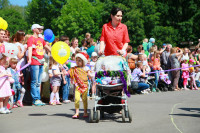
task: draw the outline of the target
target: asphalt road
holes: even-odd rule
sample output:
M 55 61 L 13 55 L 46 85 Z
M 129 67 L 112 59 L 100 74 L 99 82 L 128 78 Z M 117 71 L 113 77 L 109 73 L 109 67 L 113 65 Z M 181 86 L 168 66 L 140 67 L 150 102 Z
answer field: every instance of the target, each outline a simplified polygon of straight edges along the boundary
M 116 114 L 110 115 L 106 114 L 104 120 L 101 119 L 99 123 L 88 123 L 88 118 L 81 117 L 75 120 L 71 118 L 74 113 L 74 103 L 52 106 L 47 105 L 42 107 L 29 106 L 25 106 L 22 108 L 13 109 L 13 114 L 0 114 L 0 133 L 67 133 L 65 132 L 73 133 L 71 132 L 78 133 L 130 133 L 200 133 L 200 91 L 179 91 L 177 92 L 169 92 L 155 93 L 144 95 L 132 95 L 131 98 L 128 98 L 128 105 L 132 114 L 133 118 L 132 123 L 122 123 L 121 114 Z M 89 109 L 94 108 L 94 100 L 89 100 Z M 83 115 L 83 109 L 80 110 L 80 115 Z M 81 107 L 79 108 L 83 108 L 82 103 L 80 103 Z

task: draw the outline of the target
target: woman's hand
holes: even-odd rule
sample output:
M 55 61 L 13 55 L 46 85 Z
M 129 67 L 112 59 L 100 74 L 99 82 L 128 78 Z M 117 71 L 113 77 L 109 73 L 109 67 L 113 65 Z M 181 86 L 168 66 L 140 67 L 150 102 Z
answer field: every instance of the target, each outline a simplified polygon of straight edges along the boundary
M 99 55 L 100 56 L 104 54 L 104 52 L 100 50 L 98 53 Z

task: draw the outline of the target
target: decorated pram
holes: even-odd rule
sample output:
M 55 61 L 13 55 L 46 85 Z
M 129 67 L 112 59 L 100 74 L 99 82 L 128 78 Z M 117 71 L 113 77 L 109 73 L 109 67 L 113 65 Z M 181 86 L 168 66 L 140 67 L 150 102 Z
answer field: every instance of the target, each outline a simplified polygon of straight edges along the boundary
M 95 104 L 94 108 L 90 110 L 89 121 L 90 122 L 96 122 L 98 123 L 101 117 L 104 118 L 104 114 L 105 112 L 109 114 L 117 113 L 121 112 L 122 118 L 123 123 L 127 120 L 124 118 L 129 118 L 129 122 L 133 121 L 132 120 L 132 116 L 129 110 L 127 102 L 127 96 L 130 97 L 130 95 L 128 91 L 128 87 L 127 87 L 130 83 L 131 72 L 126 61 L 123 57 L 117 56 L 107 56 L 105 57 L 100 57 L 97 62 L 95 66 L 95 73 L 96 71 L 95 77 L 97 84 L 97 85 L 96 89 L 97 93 L 95 97 Z

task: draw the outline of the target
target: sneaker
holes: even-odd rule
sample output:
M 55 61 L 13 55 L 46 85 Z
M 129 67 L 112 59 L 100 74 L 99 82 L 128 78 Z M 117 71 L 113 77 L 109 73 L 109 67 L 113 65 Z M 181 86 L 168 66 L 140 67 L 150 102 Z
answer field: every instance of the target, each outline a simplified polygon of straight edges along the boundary
M 33 105 L 38 106 L 42 106 L 47 105 L 40 100 L 36 100 L 33 104 Z
M 156 88 L 154 88 L 153 87 L 152 92 L 156 92 Z
M 8 114 L 3 108 L 1 111 L 0 109 L 0 114 Z
M 149 93 L 145 90 L 141 91 L 142 94 L 147 94 Z
M 18 100 L 17 103 L 17 104 L 19 107 L 23 107 L 23 103 L 22 102 Z
M 63 103 L 68 104 L 66 103 L 71 103 L 71 100 L 64 100 Z
M 10 110 L 6 108 L 5 111 L 7 114 L 12 113 L 12 111 L 10 111 Z

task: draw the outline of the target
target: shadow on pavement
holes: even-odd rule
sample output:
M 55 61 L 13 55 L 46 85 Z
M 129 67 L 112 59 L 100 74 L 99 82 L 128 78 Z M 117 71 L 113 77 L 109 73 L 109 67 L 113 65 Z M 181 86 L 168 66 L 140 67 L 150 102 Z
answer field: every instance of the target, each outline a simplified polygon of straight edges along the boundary
M 200 108 L 179 108 L 179 109 L 190 112 L 191 114 L 184 113 L 176 114 L 171 114 L 169 115 L 183 116 L 196 117 L 200 117 Z
M 179 108 L 179 109 L 191 112 L 199 112 L 200 114 L 200 108 Z
M 170 115 L 183 116 L 196 117 L 200 117 L 200 114 L 170 114 Z
M 38 113 L 36 114 L 29 114 L 29 116 L 46 116 L 48 114 Z

